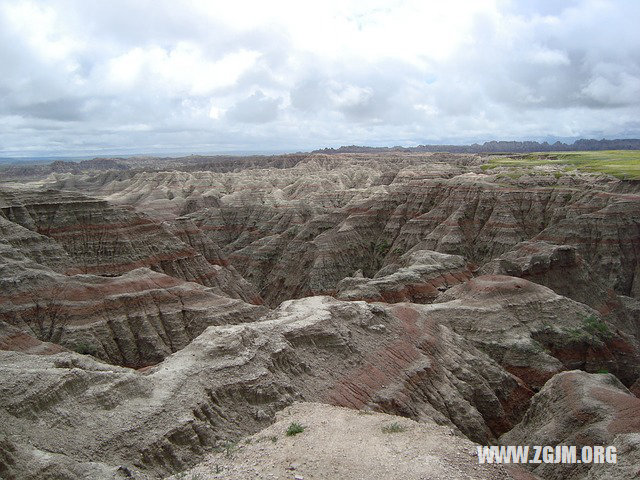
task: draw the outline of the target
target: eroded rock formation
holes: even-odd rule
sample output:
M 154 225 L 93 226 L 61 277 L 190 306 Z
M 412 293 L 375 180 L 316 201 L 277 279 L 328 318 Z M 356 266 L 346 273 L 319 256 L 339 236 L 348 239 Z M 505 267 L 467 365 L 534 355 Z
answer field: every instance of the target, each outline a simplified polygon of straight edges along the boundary
M 568 371 L 557 375 L 533 398 L 530 408 L 520 424 L 499 439 L 504 445 L 568 445 L 577 446 L 579 451 L 583 446 L 615 446 L 617 451 L 616 466 L 612 468 L 605 463 L 543 464 L 531 467 L 534 473 L 549 479 L 581 478 L 598 479 L 632 479 L 640 475 L 640 399 L 633 395 L 611 374 L 590 374 L 580 371 Z
M 190 465 L 210 448 L 239 435 L 254 432 L 268 424 L 276 411 L 296 400 L 313 400 L 358 408 L 364 406 L 380 411 L 402 414 L 415 419 L 430 418 L 485 443 L 510 429 L 521 417 L 532 393 L 523 383 L 446 326 L 435 323 L 408 304 L 396 307 L 372 305 L 361 302 L 341 302 L 325 296 L 286 302 L 262 322 L 210 328 L 184 348 L 145 373 L 99 363 L 86 356 L 70 353 L 42 356 L 0 351 L 0 395 L 7 400 L 0 411 L 7 454 L 0 468 L 4 475 L 35 479 L 56 466 L 60 479 L 87 475 L 116 476 L 119 466 L 151 476 L 172 473 Z M 60 454 L 46 456 L 50 450 Z M 35 420 L 40 428 L 31 428 Z
M 268 426 L 276 412 L 298 399 L 401 415 L 420 422 L 436 422 L 471 441 L 554 445 L 559 442 L 613 442 L 621 448 L 619 467 L 544 465 L 533 472 L 545 478 L 629 478 L 637 461 L 639 428 L 633 418 L 640 373 L 640 196 L 634 183 L 540 164 L 515 177 L 503 168 L 483 169 L 484 156 L 396 152 L 384 154 L 306 154 L 264 159 L 173 159 L 157 165 L 141 159 L 93 162 L 86 171 L 62 165 L 47 177 L 30 175 L 31 183 L 0 184 L 0 476 L 8 478 L 160 478 L 192 466 L 214 448 Z

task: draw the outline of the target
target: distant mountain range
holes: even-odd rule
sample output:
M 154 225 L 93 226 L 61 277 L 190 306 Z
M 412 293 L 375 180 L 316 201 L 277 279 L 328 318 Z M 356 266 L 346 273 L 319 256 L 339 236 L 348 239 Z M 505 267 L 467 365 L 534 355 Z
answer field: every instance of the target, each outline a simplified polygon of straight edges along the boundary
M 332 148 L 327 148 L 316 150 L 312 153 L 324 153 L 328 154 L 339 153 L 397 152 L 439 152 L 462 153 L 519 153 L 565 151 L 588 151 L 611 150 L 640 150 L 640 139 L 615 139 L 611 140 L 579 139 L 572 144 L 568 144 L 558 141 L 554 143 L 530 141 L 491 141 L 480 144 L 475 143 L 470 145 L 421 145 L 414 147 L 404 147 L 400 146 L 390 147 L 373 147 L 350 145 L 352 146 L 342 146 L 336 149 Z

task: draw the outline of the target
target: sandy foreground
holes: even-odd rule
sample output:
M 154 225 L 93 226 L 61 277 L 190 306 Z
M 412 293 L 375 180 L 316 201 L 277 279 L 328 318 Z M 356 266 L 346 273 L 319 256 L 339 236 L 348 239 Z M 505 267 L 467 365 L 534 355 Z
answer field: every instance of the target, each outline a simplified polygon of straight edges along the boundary
M 239 479 L 300 480 L 339 479 L 364 480 L 404 480 L 531 479 L 537 478 L 517 468 L 494 465 L 478 465 L 475 444 L 453 434 L 451 429 L 431 423 L 418 423 L 409 419 L 385 414 L 359 411 L 315 403 L 297 403 L 278 413 L 275 423 L 264 430 L 222 449 L 191 470 L 171 477 L 171 480 Z M 304 426 L 304 432 L 291 436 L 286 435 L 288 427 L 295 422 Z

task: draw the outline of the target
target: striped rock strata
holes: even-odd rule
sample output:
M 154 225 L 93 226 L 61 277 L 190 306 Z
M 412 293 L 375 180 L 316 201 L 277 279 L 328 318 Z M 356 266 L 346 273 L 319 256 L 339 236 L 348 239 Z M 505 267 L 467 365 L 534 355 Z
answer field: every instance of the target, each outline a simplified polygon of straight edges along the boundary
M 0 227 L 5 235 L 3 242 L 8 243 L 29 258 L 64 274 L 85 273 L 114 276 L 142 267 L 147 267 L 184 280 L 196 282 L 216 289 L 219 293 L 254 303 L 262 302 L 251 285 L 242 278 L 234 269 L 209 263 L 203 255 L 171 233 L 163 226 L 145 217 L 123 208 L 117 208 L 104 201 L 73 193 L 27 189 L 5 189 L 0 192 Z
M 182 348 L 203 331 L 207 326 L 252 321 L 266 312 L 265 308 L 249 304 L 240 300 L 218 295 L 216 289 L 176 278 L 145 268 L 140 268 L 115 277 L 105 277 L 85 274 L 63 275 L 28 258 L 10 244 L 0 241 L 0 321 L 15 327 L 0 345 L 1 349 L 14 350 L 35 349 L 34 353 L 39 350 L 60 351 L 63 347 L 91 354 L 111 363 L 136 367 L 142 367 L 157 363 L 170 354 Z
M 559 480 L 570 478 L 587 478 L 591 480 L 627 480 L 640 477 L 640 399 L 633 395 L 611 374 L 590 374 L 580 371 L 567 371 L 552 378 L 540 392 L 533 397 L 530 408 L 520 424 L 499 439 L 503 445 L 572 445 L 577 447 L 577 459 L 581 459 L 579 450 L 584 446 L 614 446 L 617 450 L 616 464 L 599 463 L 526 465 L 536 474 L 546 479 Z
M 462 256 L 468 261 L 480 266 L 532 239 L 552 244 L 573 246 L 594 273 L 619 295 L 638 297 L 640 226 L 640 197 L 635 189 L 611 177 L 572 173 L 556 177 L 541 167 L 515 180 L 479 166 L 482 160 L 476 156 L 400 155 L 313 155 L 297 158 L 293 167 L 216 173 L 210 172 L 102 172 L 85 176 L 65 174 L 48 181 L 59 188 L 82 189 L 116 204 L 132 207 L 172 223 L 176 217 L 186 215 L 209 241 L 219 247 L 239 273 L 253 284 L 268 304 L 275 306 L 284 300 L 322 293 L 336 294 L 338 282 L 359 270 L 370 279 L 384 266 L 396 264 L 402 255 L 419 245 L 424 249 Z
M 400 257 L 398 263 L 388 265 L 378 271 L 372 279 L 364 278 L 361 273 L 359 277 L 347 277 L 338 283 L 336 298 L 350 300 L 381 301 L 391 303 L 403 302 L 422 303 L 430 303 L 437 298 L 440 292 L 452 286 L 465 282 L 472 277 L 472 273 L 463 257 L 415 248 Z
M 185 348 L 144 373 L 100 363 L 86 356 L 68 352 L 46 356 L 0 351 L 0 412 L 2 455 L 0 459 L 0 473 L 6 478 L 36 479 L 48 474 L 60 478 L 126 478 L 127 473 L 138 478 L 155 478 L 184 469 L 198 460 L 213 447 L 244 434 L 252 433 L 268 425 L 276 411 L 296 400 L 309 400 L 400 414 L 416 419 L 432 419 L 481 442 L 487 442 L 510 429 L 521 417 L 532 392 L 517 379 L 459 335 L 407 304 L 389 308 L 358 302 L 342 302 L 326 297 L 314 297 L 287 302 L 261 322 L 209 328 Z
M 563 370 L 579 368 L 591 372 L 603 370 L 611 371 L 627 385 L 633 384 L 640 375 L 640 344 L 634 336 L 618 329 L 597 312 L 586 305 L 559 295 L 548 288 L 520 278 L 499 275 L 493 276 L 488 275 L 477 277 L 463 284 L 455 286 L 440 295 L 434 304 L 420 307 L 430 316 L 472 341 L 476 347 L 485 352 L 509 371 L 520 378 L 533 389 L 538 389 L 555 374 Z

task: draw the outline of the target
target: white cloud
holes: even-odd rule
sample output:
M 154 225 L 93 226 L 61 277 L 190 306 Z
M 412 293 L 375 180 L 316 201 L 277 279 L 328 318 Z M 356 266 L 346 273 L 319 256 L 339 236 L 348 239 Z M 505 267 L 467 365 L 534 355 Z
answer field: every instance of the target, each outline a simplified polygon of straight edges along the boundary
M 587 0 L 552 1 L 464 0 L 438 1 L 398 0 L 302 2 L 225 1 L 115 0 L 108 2 L 72 0 L 0 0 L 0 119 L 4 127 L 0 156 L 25 151 L 56 152 L 123 148 L 138 152 L 160 148 L 217 150 L 232 145 L 242 150 L 311 148 L 344 143 L 421 143 L 429 141 L 479 141 L 496 138 L 639 135 L 637 115 L 640 105 L 640 34 L 635 23 L 640 16 L 640 2 Z
M 559 65 L 570 65 L 570 60 L 566 52 L 545 48 L 538 48 L 540 49 L 533 50 L 530 55 L 530 60 L 535 63 L 552 66 Z
M 581 92 L 587 97 L 602 105 L 622 105 L 637 104 L 640 97 L 640 78 L 623 72 L 612 77 L 598 76 L 591 79 Z
M 226 117 L 232 121 L 244 123 L 267 123 L 276 119 L 278 115 L 281 99 L 266 96 L 262 91 L 258 90 L 250 96 L 244 99 L 239 101 L 231 108 L 226 113 Z
M 353 85 L 335 85 L 330 94 L 330 97 L 335 105 L 339 108 L 347 108 L 357 106 L 367 102 L 373 97 L 373 89 L 370 87 L 361 87 Z
M 156 88 L 193 96 L 206 95 L 220 88 L 234 85 L 238 78 L 251 67 L 259 56 L 259 52 L 249 51 L 243 49 L 225 54 L 221 59 L 214 61 L 207 58 L 198 46 L 184 42 L 180 42 L 169 50 L 156 46 L 145 49 L 137 47 L 109 61 L 108 68 L 108 80 L 116 86 L 127 88 L 140 87 L 152 85 Z
M 6 24 L 10 25 L 17 36 L 21 37 L 45 62 L 66 61 L 80 47 L 72 36 L 61 30 L 62 22 L 58 12 L 51 6 L 30 2 L 3 2 L 0 12 L 6 19 Z

